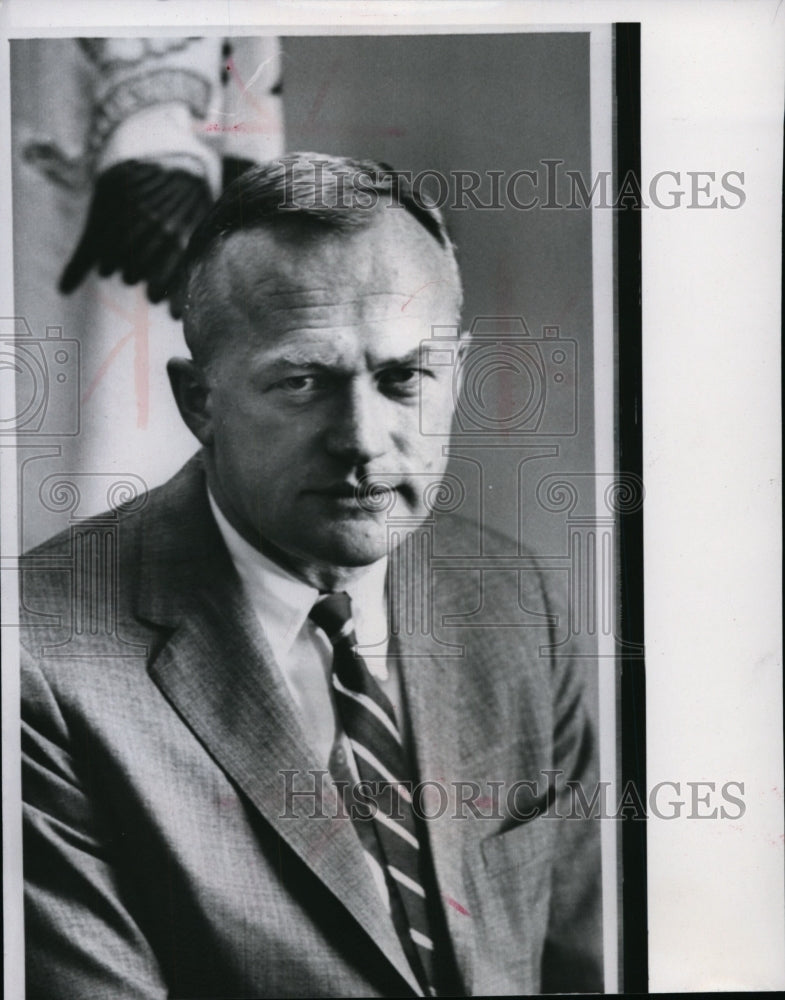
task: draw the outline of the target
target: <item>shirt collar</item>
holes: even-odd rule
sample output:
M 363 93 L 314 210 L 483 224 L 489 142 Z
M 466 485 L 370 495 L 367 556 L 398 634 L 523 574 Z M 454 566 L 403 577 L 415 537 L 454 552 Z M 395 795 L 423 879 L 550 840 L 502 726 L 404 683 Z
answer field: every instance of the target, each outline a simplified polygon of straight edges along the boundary
M 210 506 L 223 539 L 252 604 L 262 623 L 273 653 L 280 663 L 286 659 L 314 604 L 319 596 L 319 590 L 297 577 L 248 543 L 226 519 L 208 489 Z M 345 588 L 352 600 L 353 618 L 359 645 L 377 645 L 386 641 L 387 627 L 385 592 L 387 556 L 368 566 L 364 573 Z

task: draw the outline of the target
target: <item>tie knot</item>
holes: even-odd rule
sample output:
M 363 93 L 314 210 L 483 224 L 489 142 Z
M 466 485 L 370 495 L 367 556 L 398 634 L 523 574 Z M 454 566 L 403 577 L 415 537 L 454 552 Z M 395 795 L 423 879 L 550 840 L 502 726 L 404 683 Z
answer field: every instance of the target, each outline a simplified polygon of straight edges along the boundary
M 311 609 L 309 616 L 314 623 L 324 631 L 333 646 L 346 639 L 351 639 L 351 644 L 354 645 L 354 627 L 352 616 L 351 600 L 348 594 L 344 592 L 334 592 L 320 597 Z

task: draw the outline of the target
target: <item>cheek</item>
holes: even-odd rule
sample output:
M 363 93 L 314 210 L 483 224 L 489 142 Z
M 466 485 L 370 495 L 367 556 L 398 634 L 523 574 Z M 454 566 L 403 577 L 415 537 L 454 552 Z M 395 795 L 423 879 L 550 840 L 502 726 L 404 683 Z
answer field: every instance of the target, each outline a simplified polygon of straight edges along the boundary
M 223 474 L 236 483 L 251 483 L 267 470 L 271 457 L 278 453 L 278 448 L 273 446 L 275 439 L 259 421 L 239 406 L 226 414 L 220 423 L 215 427 L 214 446 L 216 464 Z
M 440 474 L 447 465 L 448 459 L 443 453 L 447 440 L 445 436 L 440 436 L 425 435 L 418 433 L 415 440 L 411 442 L 409 453 L 410 458 L 409 465 L 411 471 L 425 473 Z
M 446 438 L 450 435 L 455 411 L 455 404 L 452 384 L 441 384 L 435 387 L 428 395 L 424 395 L 417 409 L 415 420 L 419 434 L 431 442 L 434 437 L 441 438 L 440 444 L 446 444 Z
M 282 413 L 255 392 L 241 389 L 233 393 L 229 390 L 222 402 L 221 434 L 226 446 L 237 451 L 250 449 L 254 456 L 261 451 L 270 453 L 270 445 L 279 442 L 278 447 L 285 447 L 297 437 L 298 422 L 291 419 L 290 415 Z

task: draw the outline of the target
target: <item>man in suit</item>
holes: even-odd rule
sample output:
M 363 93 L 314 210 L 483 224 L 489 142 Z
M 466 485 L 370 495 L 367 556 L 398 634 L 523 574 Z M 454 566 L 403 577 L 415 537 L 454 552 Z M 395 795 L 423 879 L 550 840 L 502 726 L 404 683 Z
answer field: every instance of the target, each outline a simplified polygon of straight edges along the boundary
M 441 487 L 454 402 L 452 370 L 429 362 L 422 345 L 435 329 L 458 325 L 462 293 L 454 253 L 438 212 L 420 203 L 400 178 L 372 164 L 301 154 L 249 171 L 224 194 L 190 242 L 184 322 L 191 358 L 170 361 L 170 378 L 181 414 L 202 448 L 172 481 L 42 545 L 23 560 L 23 717 L 27 978 L 30 999 L 497 994 L 602 990 L 599 823 L 576 817 L 567 782 L 596 783 L 595 743 L 582 700 L 581 672 L 549 653 L 557 621 L 533 560 L 522 555 L 514 594 L 503 575 L 479 571 L 481 560 L 514 553 L 511 543 L 450 512 Z M 458 620 L 489 608 L 483 627 L 462 628 Z

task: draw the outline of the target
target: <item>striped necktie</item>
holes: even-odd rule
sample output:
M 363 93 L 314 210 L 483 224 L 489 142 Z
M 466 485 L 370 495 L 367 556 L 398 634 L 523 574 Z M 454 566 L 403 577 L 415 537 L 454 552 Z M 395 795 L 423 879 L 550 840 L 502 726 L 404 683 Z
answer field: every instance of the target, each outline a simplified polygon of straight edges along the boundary
M 370 673 L 364 659 L 354 651 L 357 643 L 348 593 L 340 592 L 322 595 L 310 612 L 311 620 L 326 633 L 333 647 L 332 682 L 340 720 L 352 747 L 358 773 L 376 806 L 373 824 L 385 870 L 393 920 L 405 952 L 426 996 L 435 994 L 434 946 L 429 928 L 425 889 L 425 864 L 412 808 L 411 785 L 402 784 L 406 772 L 402 742 L 393 707 Z

